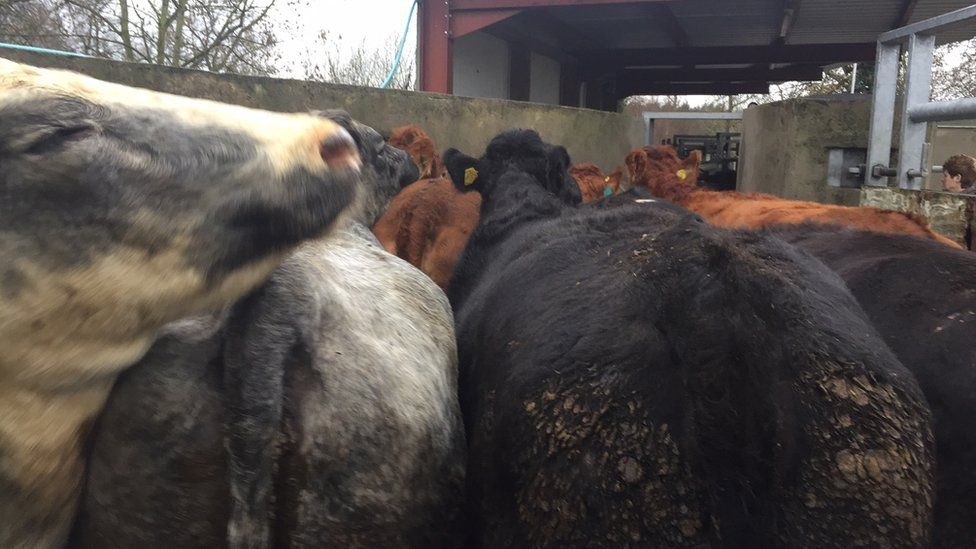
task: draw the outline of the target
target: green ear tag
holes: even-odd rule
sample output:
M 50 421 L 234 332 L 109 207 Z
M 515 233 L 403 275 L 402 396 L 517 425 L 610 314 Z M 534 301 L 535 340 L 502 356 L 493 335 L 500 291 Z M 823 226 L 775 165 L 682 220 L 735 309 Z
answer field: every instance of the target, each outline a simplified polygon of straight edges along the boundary
M 609 197 L 613 195 L 613 191 L 609 185 L 606 185 L 604 191 L 604 197 Z

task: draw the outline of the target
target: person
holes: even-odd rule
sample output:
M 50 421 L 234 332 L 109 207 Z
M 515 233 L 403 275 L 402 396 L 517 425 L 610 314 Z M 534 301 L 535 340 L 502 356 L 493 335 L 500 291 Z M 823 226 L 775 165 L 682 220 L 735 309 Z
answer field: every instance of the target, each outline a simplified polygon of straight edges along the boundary
M 970 156 L 961 154 L 952 156 L 943 164 L 942 187 L 945 191 L 956 193 L 976 194 L 976 188 L 973 187 L 976 182 L 976 159 Z

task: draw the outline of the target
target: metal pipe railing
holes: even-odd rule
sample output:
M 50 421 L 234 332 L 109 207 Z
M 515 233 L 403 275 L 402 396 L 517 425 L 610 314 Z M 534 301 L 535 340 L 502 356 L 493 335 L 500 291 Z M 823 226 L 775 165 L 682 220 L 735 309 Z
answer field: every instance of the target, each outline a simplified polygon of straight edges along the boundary
M 912 121 L 921 123 L 941 121 L 964 120 L 976 118 L 976 98 L 966 98 L 957 100 L 938 102 L 930 102 L 915 106 L 909 109 L 908 113 Z
M 883 33 L 878 37 L 878 42 L 887 44 L 907 41 L 911 36 L 921 34 L 932 34 L 936 31 L 949 30 L 965 24 L 976 16 L 976 4 L 922 21 Z
M 968 23 L 976 19 L 976 4 L 968 7 L 884 33 L 879 36 L 867 162 L 864 181 L 866 185 L 887 186 L 889 178 L 896 178 L 899 188 L 921 190 L 923 178 L 929 173 L 928 148 L 925 142 L 928 122 L 976 118 L 976 99 L 972 98 L 940 102 L 930 102 L 933 54 L 936 46 L 936 33 Z M 907 64 L 899 141 L 898 168 L 889 167 L 899 64 L 899 59 L 903 49 L 907 52 Z

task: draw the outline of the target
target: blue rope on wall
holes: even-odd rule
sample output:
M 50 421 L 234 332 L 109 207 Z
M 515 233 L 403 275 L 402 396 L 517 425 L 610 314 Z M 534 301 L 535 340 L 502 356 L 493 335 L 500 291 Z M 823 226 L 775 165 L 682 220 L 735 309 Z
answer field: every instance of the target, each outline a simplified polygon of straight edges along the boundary
M 413 16 L 415 10 L 417 6 L 418 0 L 414 0 L 411 6 L 406 25 L 397 50 L 393 65 L 380 88 L 387 88 L 399 67 L 407 36 Z
M 73 57 L 92 58 L 94 57 L 88 55 L 65 51 L 52 49 L 29 46 L 14 44 L 0 42 L 0 48 L 4 48 L 41 53 L 59 55 Z

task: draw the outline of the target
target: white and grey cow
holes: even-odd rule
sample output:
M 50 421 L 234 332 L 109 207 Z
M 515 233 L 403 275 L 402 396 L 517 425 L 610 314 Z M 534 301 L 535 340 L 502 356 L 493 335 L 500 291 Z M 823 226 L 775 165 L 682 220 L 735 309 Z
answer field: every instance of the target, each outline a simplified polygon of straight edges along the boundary
M 261 283 L 300 242 L 327 233 L 355 198 L 360 161 L 349 133 L 332 121 L 318 116 L 276 114 L 110 84 L 65 71 L 44 70 L 0 59 L 0 548 L 61 547 L 68 535 L 83 477 L 82 444 L 91 422 L 98 414 L 118 374 L 145 354 L 162 325 L 192 314 L 225 306 Z
M 223 314 L 173 323 L 140 363 L 125 374 L 115 388 L 96 429 L 86 489 L 73 540 L 81 547 L 440 547 L 456 545 L 464 470 L 464 438 L 456 392 L 456 347 L 451 309 L 442 291 L 420 271 L 384 250 L 369 230 L 399 188 L 417 178 L 416 168 L 403 151 L 388 146 L 376 132 L 334 111 L 326 114 L 350 131 L 363 158 L 364 187 L 351 221 L 331 236 L 305 244 L 276 271 L 266 284 Z

